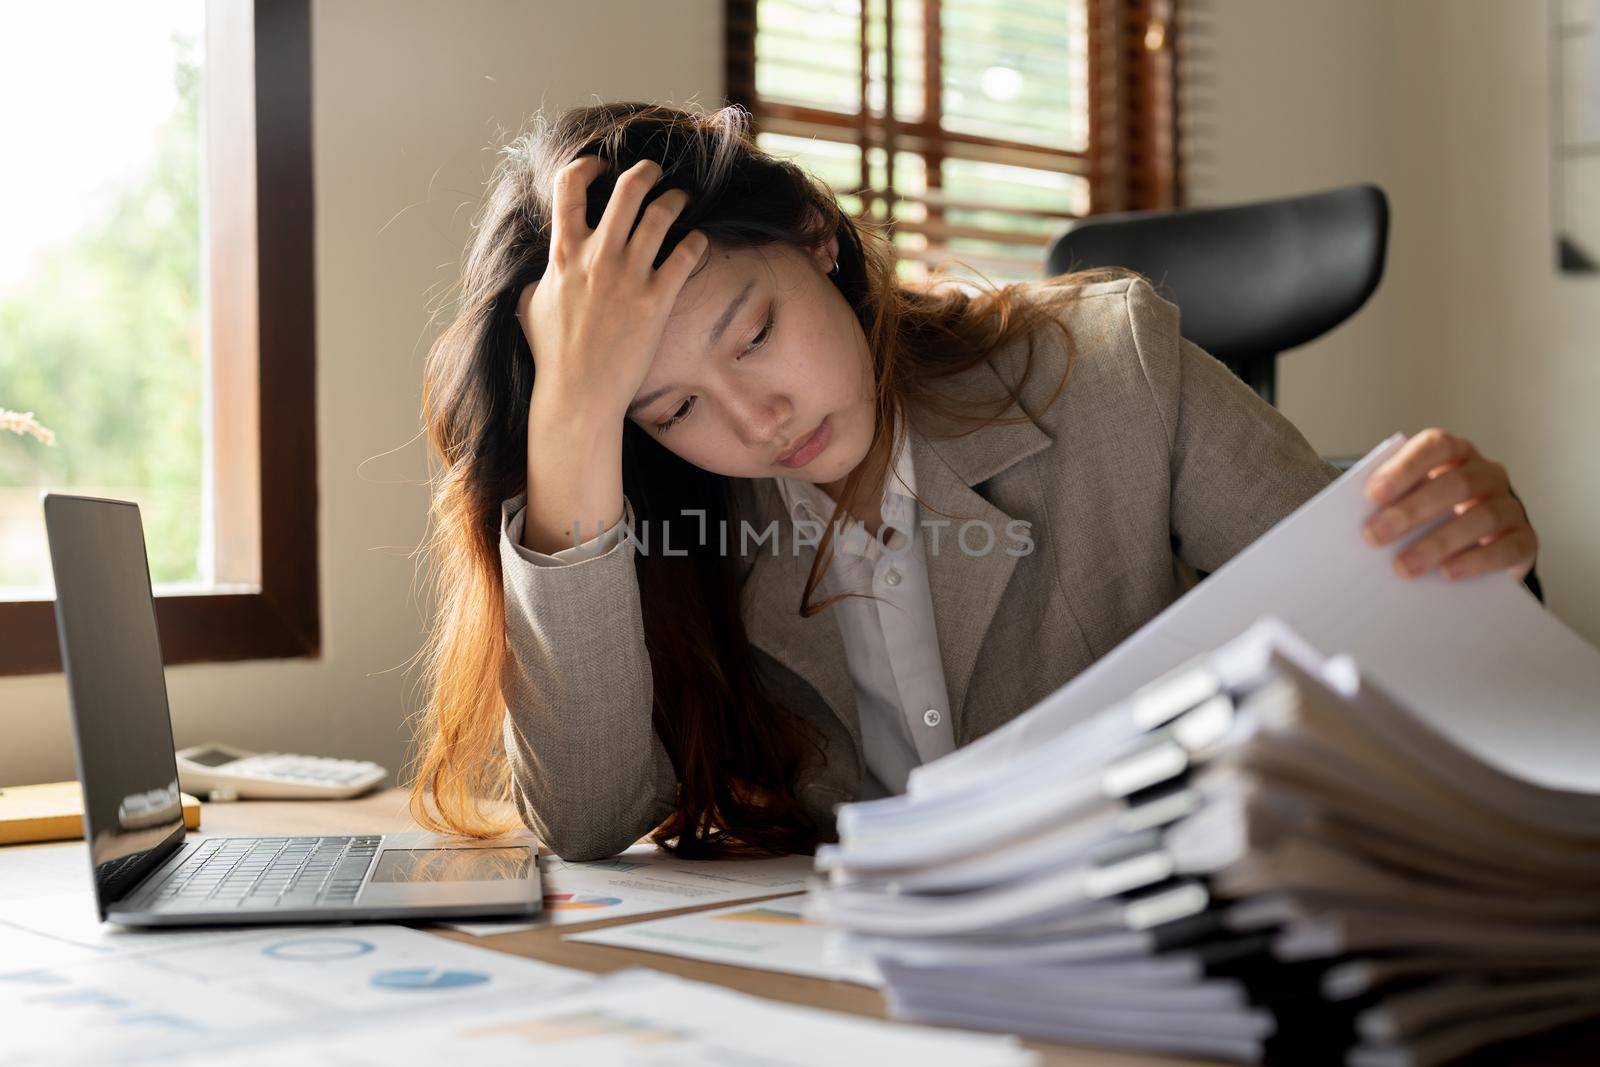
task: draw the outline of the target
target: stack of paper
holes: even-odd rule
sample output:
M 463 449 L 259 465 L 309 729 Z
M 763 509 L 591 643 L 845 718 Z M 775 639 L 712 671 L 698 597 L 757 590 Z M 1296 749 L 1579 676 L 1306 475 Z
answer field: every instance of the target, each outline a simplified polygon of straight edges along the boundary
M 1278 620 L 1266 619 L 1239 637 L 1008 763 L 1004 776 L 934 796 L 889 798 L 840 808 L 840 843 L 820 849 L 816 862 L 827 878 L 808 898 L 809 914 L 834 924 L 882 970 L 892 1009 L 900 1017 L 1016 1031 L 1041 1037 L 1234 1058 L 1389 1064 L 1434 1064 L 1484 1044 L 1600 1013 L 1600 794 L 1543 787 L 1499 770 L 1458 747 L 1359 671 L 1350 657 L 1324 658 Z
M 1503 573 L 1455 583 L 1435 574 L 1407 582 L 1391 569 L 1402 544 L 1374 550 L 1357 533 L 1374 508 L 1362 493 L 1367 476 L 1402 444 L 1397 435 L 1066 686 L 994 733 L 912 773 L 907 794 L 839 808 L 839 844 L 821 848 L 806 914 L 839 927 L 842 949 L 865 954 L 878 968 L 896 1014 L 1074 1041 L 1253 1060 L 1411 1065 L 1436 1064 L 1484 1045 L 1600 1013 L 1600 654 Z

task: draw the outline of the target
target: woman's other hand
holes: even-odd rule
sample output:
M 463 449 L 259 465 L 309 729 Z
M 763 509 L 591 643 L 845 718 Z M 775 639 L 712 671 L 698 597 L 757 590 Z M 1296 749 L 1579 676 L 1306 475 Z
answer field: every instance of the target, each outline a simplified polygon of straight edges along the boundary
M 1389 545 L 1439 515 L 1454 513 L 1426 535 L 1415 540 L 1396 556 L 1394 569 L 1404 577 L 1416 577 L 1437 568 L 1452 580 L 1505 569 L 1520 581 L 1534 565 L 1539 542 L 1521 503 L 1511 494 L 1506 466 L 1483 457 L 1469 440 L 1436 427 L 1411 436 L 1394 455 L 1371 474 L 1365 487 L 1368 498 L 1381 507 L 1363 526 L 1362 535 L 1372 546 Z

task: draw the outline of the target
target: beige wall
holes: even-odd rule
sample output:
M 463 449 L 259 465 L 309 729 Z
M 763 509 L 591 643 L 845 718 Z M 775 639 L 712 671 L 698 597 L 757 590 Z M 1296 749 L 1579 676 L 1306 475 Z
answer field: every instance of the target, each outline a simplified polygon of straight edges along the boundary
M 1218 203 L 1374 180 L 1389 190 L 1395 214 L 1389 273 L 1374 300 L 1347 325 L 1283 361 L 1283 407 L 1324 452 L 1361 452 L 1389 431 L 1437 423 L 1465 433 L 1508 464 L 1545 540 L 1540 566 L 1554 608 L 1595 642 L 1600 635 L 1600 418 L 1600 281 L 1556 277 L 1550 268 L 1545 43 L 1540 5 L 1503 0 L 1214 0 L 1219 32 L 1209 166 L 1196 198 Z M 495 143 L 541 103 L 555 110 L 601 96 L 717 104 L 720 88 L 720 1 L 566 3 L 319 0 L 314 6 L 321 550 L 325 651 L 320 661 L 174 667 L 167 676 L 179 745 L 216 738 L 254 747 L 365 757 L 399 770 L 417 679 L 405 666 L 420 644 L 428 607 L 411 554 L 424 532 L 426 467 L 417 433 L 421 358 L 433 333 L 426 308 L 452 278 Z M 0 680 L 8 742 L 0 750 L 0 783 L 73 777 L 63 680 L 53 675 Z
M 1280 361 L 1281 407 L 1324 453 L 1361 453 L 1391 431 L 1440 425 L 1465 435 L 1507 466 L 1542 538 L 1539 568 L 1552 609 L 1592 641 L 1600 639 L 1600 342 L 1600 277 L 1555 274 L 1550 227 L 1549 64 L 1544 4 L 1528 0 L 1216 0 L 1216 82 L 1196 194 L 1199 202 L 1219 203 L 1321 189 L 1349 182 L 1374 181 L 1386 188 L 1392 207 L 1390 259 L 1379 293 L 1349 323 Z
M 1436 316 L 1417 321 L 1410 340 L 1419 354 L 1422 383 L 1413 404 L 1418 417 L 1461 428 L 1508 465 L 1543 541 L 1540 568 L 1551 608 L 1592 640 L 1600 644 L 1600 379 L 1600 276 L 1557 274 L 1552 265 L 1549 41 L 1541 3 L 1435 0 L 1428 12 L 1404 6 L 1404 33 L 1423 51 L 1429 42 L 1447 58 L 1426 85 L 1434 117 L 1420 126 L 1409 167 L 1418 200 L 1431 206 L 1438 245 L 1429 262 L 1436 273 Z M 1425 131 L 1438 145 L 1432 154 L 1420 138 Z M 1591 201 L 1600 201 L 1599 186 L 1586 192 Z
M 320 660 L 175 667 L 166 673 L 179 746 L 216 738 L 254 748 L 371 758 L 398 772 L 404 755 L 406 714 L 417 707 L 417 675 L 405 665 L 419 648 L 429 607 L 411 553 L 422 538 L 427 507 L 426 464 L 418 433 L 421 361 L 434 332 L 426 309 L 454 279 L 473 211 L 502 135 L 542 105 L 554 110 L 602 98 L 718 103 L 721 85 L 721 0 L 571 2 L 392 0 L 317 0 L 313 5 L 319 468 L 320 519 L 324 653 Z M 5 745 L 0 745 L 0 782 L 22 783 L 75 777 L 63 679 L 58 674 L 0 680 Z
M 1314 191 L 1373 180 L 1395 197 L 1397 124 L 1391 0 L 1217 0 L 1207 21 L 1214 26 L 1214 52 L 1205 65 L 1215 85 L 1208 91 L 1196 146 L 1201 154 L 1188 199 L 1195 204 L 1228 203 Z M 1406 422 L 1407 401 L 1392 388 L 1395 370 L 1390 339 L 1402 312 L 1404 287 L 1396 284 L 1393 259 L 1382 285 L 1358 315 L 1326 337 L 1279 361 L 1279 404 L 1325 454 L 1359 454 Z

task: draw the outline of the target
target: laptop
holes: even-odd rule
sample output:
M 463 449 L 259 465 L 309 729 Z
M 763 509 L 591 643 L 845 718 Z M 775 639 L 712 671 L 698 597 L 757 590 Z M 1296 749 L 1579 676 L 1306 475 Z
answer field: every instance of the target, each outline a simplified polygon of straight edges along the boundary
M 185 833 L 172 729 L 141 517 L 135 503 L 44 492 L 43 505 L 56 592 L 55 611 L 63 667 L 68 687 L 88 846 L 100 919 L 135 926 L 293 923 L 533 915 L 542 909 L 541 883 L 534 846 L 418 833 L 197 837 Z

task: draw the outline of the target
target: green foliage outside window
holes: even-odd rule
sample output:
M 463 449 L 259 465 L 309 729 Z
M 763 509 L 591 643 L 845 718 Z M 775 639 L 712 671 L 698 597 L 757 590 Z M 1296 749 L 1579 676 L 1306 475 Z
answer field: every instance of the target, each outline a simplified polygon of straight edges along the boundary
M 0 434 L 0 530 L 8 548 L 0 554 L 0 587 L 48 584 L 38 493 L 44 487 L 138 500 L 140 505 L 154 582 L 198 581 L 201 524 L 204 396 L 201 270 L 201 68 L 193 59 L 194 42 L 175 34 L 177 105 L 159 130 L 153 165 L 117 193 L 106 217 L 90 221 L 71 239 L 40 254 L 31 273 L 16 289 L 0 297 L 0 407 L 33 414 L 54 433 L 55 448 L 24 434 Z M 33 160 L 43 175 L 49 166 L 94 166 L 94 131 L 85 129 L 83 157 L 70 160 Z

